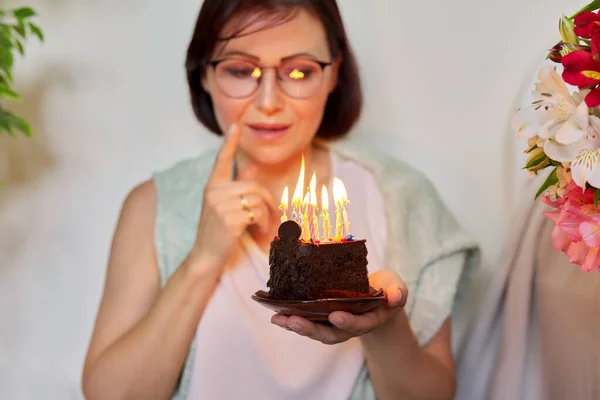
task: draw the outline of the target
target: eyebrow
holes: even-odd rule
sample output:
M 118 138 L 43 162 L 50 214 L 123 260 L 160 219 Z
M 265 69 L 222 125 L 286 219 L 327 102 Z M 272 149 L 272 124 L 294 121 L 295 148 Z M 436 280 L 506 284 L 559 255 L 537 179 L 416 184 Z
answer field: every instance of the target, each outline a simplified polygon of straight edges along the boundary
M 253 59 L 253 60 L 260 61 L 260 57 L 252 54 L 241 51 L 231 50 L 232 51 L 227 51 L 221 54 L 221 57 L 236 56 L 241 56 Z M 307 52 L 298 52 L 300 53 L 295 53 L 281 58 L 281 61 L 284 61 L 298 57 L 310 57 L 314 59 L 321 59 L 314 54 Z

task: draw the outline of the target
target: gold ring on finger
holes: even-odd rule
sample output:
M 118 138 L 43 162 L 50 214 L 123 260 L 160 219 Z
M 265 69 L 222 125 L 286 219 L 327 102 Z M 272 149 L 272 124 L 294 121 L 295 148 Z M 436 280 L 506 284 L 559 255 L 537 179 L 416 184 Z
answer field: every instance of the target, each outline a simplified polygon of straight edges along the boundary
M 243 195 L 242 195 L 240 200 L 242 207 L 245 211 L 250 211 L 250 207 L 246 197 Z

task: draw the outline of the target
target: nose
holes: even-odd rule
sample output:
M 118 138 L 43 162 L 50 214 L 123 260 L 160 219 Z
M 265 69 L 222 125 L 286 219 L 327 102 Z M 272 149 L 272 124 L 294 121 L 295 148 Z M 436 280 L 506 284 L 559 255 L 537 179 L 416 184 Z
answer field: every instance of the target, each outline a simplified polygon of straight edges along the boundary
M 254 105 L 266 115 L 272 115 L 282 110 L 283 108 L 283 99 L 276 80 L 277 79 L 275 71 L 264 71 L 257 91 L 254 98 Z

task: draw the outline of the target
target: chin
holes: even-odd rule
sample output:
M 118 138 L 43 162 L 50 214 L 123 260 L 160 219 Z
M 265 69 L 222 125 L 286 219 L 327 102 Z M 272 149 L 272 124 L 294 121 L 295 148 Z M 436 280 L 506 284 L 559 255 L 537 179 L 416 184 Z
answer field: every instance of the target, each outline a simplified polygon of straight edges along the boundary
M 250 160 L 257 165 L 266 166 L 275 166 L 283 164 L 289 162 L 293 158 L 295 159 L 297 155 L 295 151 L 291 151 L 286 149 L 278 148 L 263 149 L 258 150 L 253 148 L 251 151 L 245 151 Z

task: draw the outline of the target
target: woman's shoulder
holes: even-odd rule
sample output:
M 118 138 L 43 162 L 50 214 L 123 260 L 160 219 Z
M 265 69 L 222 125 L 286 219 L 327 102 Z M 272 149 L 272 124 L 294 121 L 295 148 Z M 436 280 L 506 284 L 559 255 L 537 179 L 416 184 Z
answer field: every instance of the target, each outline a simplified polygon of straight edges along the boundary
M 209 175 L 218 151 L 216 148 L 210 148 L 195 156 L 184 158 L 164 168 L 155 171 L 154 175 L 157 185 L 164 184 L 175 185 L 182 183 L 187 183 L 187 181 L 192 180 L 197 181 L 198 179 Z
M 194 157 L 189 157 L 178 161 L 163 169 L 157 170 L 153 173 L 153 180 L 156 190 L 159 217 L 167 215 L 171 213 L 181 213 L 186 214 L 197 208 L 202 198 L 204 187 L 210 175 L 218 150 L 211 148 Z

